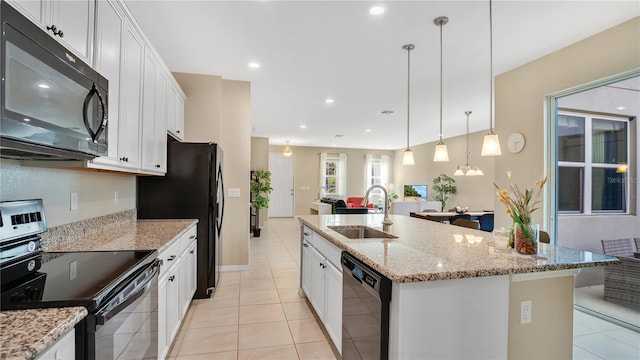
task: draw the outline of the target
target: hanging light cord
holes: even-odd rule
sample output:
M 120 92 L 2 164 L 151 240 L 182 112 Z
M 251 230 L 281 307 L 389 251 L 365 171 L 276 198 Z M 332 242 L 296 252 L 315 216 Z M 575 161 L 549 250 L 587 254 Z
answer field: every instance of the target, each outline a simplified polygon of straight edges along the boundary
M 470 155 L 469 148 L 469 116 L 471 113 L 471 111 L 465 111 L 467 124 L 466 123 L 467 127 L 466 146 L 467 150 L 466 151 L 466 166 L 469 167 L 469 153 Z
M 493 85 L 493 67 L 492 62 L 493 54 L 492 47 L 493 49 L 492 30 L 493 29 L 492 22 L 492 2 L 493 1 L 489 0 L 489 4 L 490 16 L 489 20 L 490 26 L 490 134 L 493 134 Z
M 442 129 L 442 113 L 443 101 L 442 102 L 443 94 L 442 96 L 443 89 L 443 85 L 442 87 L 443 81 L 443 60 L 442 62 L 443 56 L 443 50 L 442 31 L 443 23 L 441 20 L 439 24 L 440 30 L 440 128 L 439 139 L 441 143 L 442 141 L 443 132 Z
M 410 119 L 410 51 L 412 50 L 412 46 L 407 46 L 408 61 L 407 82 L 407 151 L 409 148 L 409 129 L 410 129 L 409 125 Z

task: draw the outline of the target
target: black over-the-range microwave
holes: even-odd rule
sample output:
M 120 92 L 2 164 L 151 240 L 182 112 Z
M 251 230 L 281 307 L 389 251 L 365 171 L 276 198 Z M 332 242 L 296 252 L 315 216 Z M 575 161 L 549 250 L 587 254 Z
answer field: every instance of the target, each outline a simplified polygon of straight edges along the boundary
M 1 116 L 0 121 L 0 156 L 4 158 L 42 160 L 87 160 L 107 154 L 107 121 L 108 81 L 61 44 L 5 2 L 0 1 L 1 33 L 1 71 L 2 81 L 0 89 Z

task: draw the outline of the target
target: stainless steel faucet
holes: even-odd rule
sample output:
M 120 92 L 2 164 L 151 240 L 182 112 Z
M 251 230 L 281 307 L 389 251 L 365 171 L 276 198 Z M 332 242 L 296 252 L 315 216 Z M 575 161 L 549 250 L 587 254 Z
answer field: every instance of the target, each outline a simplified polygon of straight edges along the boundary
M 387 191 L 383 186 L 379 185 L 372 185 L 366 192 L 366 193 L 361 204 L 364 207 L 366 207 L 368 202 L 368 197 L 372 189 L 377 188 L 381 189 L 383 191 L 384 195 L 384 219 L 382 223 L 384 225 L 389 225 L 393 224 L 392 220 L 389 218 L 388 211 L 388 193 Z

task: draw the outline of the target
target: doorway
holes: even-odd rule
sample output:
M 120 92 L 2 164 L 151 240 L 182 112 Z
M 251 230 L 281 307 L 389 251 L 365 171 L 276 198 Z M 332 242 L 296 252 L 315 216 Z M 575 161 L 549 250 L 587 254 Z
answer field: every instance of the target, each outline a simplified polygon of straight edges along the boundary
M 271 179 L 273 191 L 270 196 L 269 211 L 269 217 L 293 217 L 294 213 L 294 155 L 288 157 L 280 153 L 273 152 L 269 154 L 269 168 L 271 172 Z

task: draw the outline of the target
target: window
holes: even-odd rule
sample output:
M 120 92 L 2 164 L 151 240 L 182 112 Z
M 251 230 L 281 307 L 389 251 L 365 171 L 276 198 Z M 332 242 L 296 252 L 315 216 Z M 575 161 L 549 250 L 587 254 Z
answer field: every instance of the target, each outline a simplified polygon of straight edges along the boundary
M 625 118 L 564 111 L 559 111 L 557 119 L 558 149 L 558 212 L 563 213 L 579 213 L 583 214 L 602 213 L 627 213 L 629 196 L 628 172 L 629 144 L 629 120 Z
M 325 196 L 344 197 L 346 193 L 346 154 L 342 153 L 320 153 L 320 183 L 324 190 Z
M 365 164 L 365 191 L 373 185 L 380 185 L 386 188 L 388 186 L 389 160 L 389 156 L 385 155 L 377 155 L 367 154 Z M 377 199 L 383 197 L 383 193 L 381 189 L 376 188 L 371 191 L 371 195 L 376 195 Z

